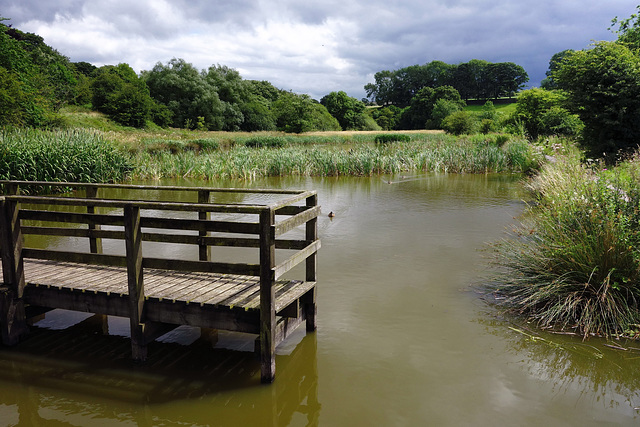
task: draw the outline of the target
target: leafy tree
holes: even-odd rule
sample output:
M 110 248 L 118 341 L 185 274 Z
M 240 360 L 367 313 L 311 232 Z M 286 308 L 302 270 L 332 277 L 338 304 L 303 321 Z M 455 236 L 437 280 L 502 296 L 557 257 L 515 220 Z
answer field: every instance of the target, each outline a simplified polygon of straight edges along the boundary
M 546 77 L 542 80 L 541 84 L 541 88 L 550 90 L 557 89 L 557 85 L 553 78 L 553 74 L 557 71 L 562 63 L 562 61 L 570 55 L 575 51 L 571 49 L 567 49 L 553 55 L 549 62 L 549 69 L 545 72 Z
M 272 106 L 276 120 L 276 125 L 278 130 L 291 133 L 299 133 L 311 131 L 318 131 L 341 130 L 340 126 L 337 120 L 329 113 L 325 107 L 316 101 L 312 100 L 308 95 L 300 95 L 289 92 L 283 92 L 278 99 L 274 102 Z
M 337 119 L 343 130 L 361 130 L 365 127 L 366 119 L 364 112 L 366 107 L 362 102 L 353 97 L 349 97 L 343 90 L 338 92 L 332 92 L 321 99 L 320 103 L 325 106 L 330 114 Z
M 560 88 L 566 91 L 570 107 L 584 121 L 583 144 L 592 154 L 600 156 L 604 153 L 614 153 L 620 150 L 629 150 L 638 146 L 638 135 L 640 135 L 640 59 L 636 51 L 629 48 L 626 43 L 608 42 L 597 42 L 589 49 L 576 52 L 568 56 L 552 76 Z
M 92 103 L 94 108 L 108 115 L 114 120 L 126 126 L 144 127 L 147 119 L 151 117 L 152 102 L 146 84 L 128 64 L 122 63 L 115 66 L 104 66 L 95 71 L 95 75 L 91 86 L 93 94 Z
M 152 70 L 143 72 L 142 76 L 148 85 L 151 97 L 168 108 L 172 116 L 172 126 L 179 127 L 195 128 L 199 117 L 204 117 L 204 126 L 210 130 L 223 130 L 225 123 L 225 107 L 220 100 L 216 90 L 194 66 L 181 59 L 172 58 L 167 64 L 157 63 Z
M 535 139 L 542 135 L 549 135 L 555 133 L 551 128 L 555 126 L 549 124 L 549 117 L 543 120 L 548 111 L 554 109 L 556 117 L 562 110 L 566 116 L 571 115 L 564 107 L 566 103 L 566 94 L 556 90 L 552 91 L 538 88 L 534 88 L 519 93 L 517 100 L 516 108 L 513 119 L 522 123 L 527 134 L 530 138 Z
M 460 111 L 463 109 L 462 105 L 458 102 L 447 99 L 441 98 L 434 103 L 431 118 L 427 120 L 426 127 L 430 129 L 441 129 L 442 123 L 445 118 L 455 112 Z
M 628 18 L 620 20 L 616 17 L 612 20 L 612 25 L 611 30 L 619 36 L 617 41 L 626 45 L 632 49 L 640 49 L 640 5 L 637 6 L 638 13 L 632 15 Z M 613 30 L 614 26 L 618 26 L 618 30 Z
M 376 122 L 383 130 L 389 130 L 396 129 L 401 117 L 403 110 L 393 105 L 389 105 L 381 108 L 371 109 L 370 112 L 371 116 Z
M 454 108 L 453 105 L 457 105 L 461 108 L 464 107 L 465 103 L 456 89 L 450 86 L 441 86 L 435 89 L 428 87 L 422 88 L 414 98 L 412 98 L 409 108 L 403 112 L 401 119 L 400 126 L 403 129 L 423 129 L 434 124 L 431 120 L 436 102 L 440 99 L 450 101 L 447 108 Z

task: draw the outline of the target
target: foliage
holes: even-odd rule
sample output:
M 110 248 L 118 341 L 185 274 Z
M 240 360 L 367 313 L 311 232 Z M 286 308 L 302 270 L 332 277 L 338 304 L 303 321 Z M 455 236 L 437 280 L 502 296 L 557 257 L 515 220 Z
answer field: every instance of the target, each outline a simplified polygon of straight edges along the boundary
M 92 104 L 95 109 L 108 115 L 114 120 L 122 125 L 140 128 L 145 126 L 147 119 L 151 117 L 158 120 L 161 124 L 165 124 L 166 120 L 154 105 L 145 82 L 140 78 L 128 64 L 122 63 L 116 66 L 106 65 L 93 72 L 94 77 L 91 84 L 92 94 Z M 153 107 L 156 114 L 150 115 Z
M 579 134 L 583 126 L 578 116 L 572 114 L 563 106 L 567 106 L 567 96 L 565 92 L 554 90 L 549 90 L 534 88 L 521 92 L 518 96 L 515 112 L 513 118 L 523 125 L 527 135 L 532 139 L 535 139 L 542 135 L 559 135 L 575 137 Z
M 340 144 L 318 144 L 306 142 L 317 141 L 318 137 L 290 136 L 302 142 L 293 144 L 291 139 L 284 138 L 288 145 L 281 147 L 250 148 L 243 144 L 236 144 L 229 149 L 211 153 L 199 153 L 193 150 L 183 150 L 173 154 L 166 150 L 158 152 L 140 151 L 135 155 L 136 166 L 135 177 L 140 179 L 185 176 L 203 179 L 221 178 L 238 179 L 254 179 L 259 177 L 291 175 L 306 176 L 333 176 L 344 175 L 367 176 L 378 174 L 391 174 L 409 171 L 468 173 L 504 172 L 510 171 L 523 172 L 537 165 L 530 145 L 524 140 L 511 140 L 502 146 L 488 140 L 480 142 L 438 134 L 412 139 L 407 142 L 399 141 L 393 144 L 371 144 L 371 137 L 366 141 L 353 142 L 347 146 Z
M 532 181 L 531 188 L 536 191 L 538 204 L 530 207 L 521 227 L 517 228 L 512 238 L 503 240 L 495 245 L 496 264 L 500 271 L 489 288 L 500 298 L 495 301 L 511 313 L 522 315 L 544 327 L 575 328 L 586 337 L 593 333 L 611 337 L 621 335 L 640 322 L 638 302 L 640 295 L 640 209 L 640 169 L 637 162 L 613 171 L 591 169 L 581 164 L 577 157 L 560 157 L 557 162 L 547 164 L 540 175 Z
M 323 105 L 313 100 L 307 95 L 300 95 L 289 92 L 283 92 L 275 102 L 273 102 L 272 107 L 276 121 L 276 125 L 278 130 L 290 133 L 299 133 L 311 131 L 318 131 L 341 130 L 339 123 L 327 110 Z
M 439 119 L 441 122 L 442 118 L 433 118 L 433 114 L 436 103 L 440 100 L 445 100 L 450 102 L 440 104 L 439 109 L 439 114 L 442 115 L 445 110 L 457 110 L 461 109 L 465 106 L 465 102 L 461 99 L 460 95 L 456 89 L 450 86 L 441 86 L 434 89 L 427 87 L 420 89 L 416 95 L 412 99 L 409 108 L 403 111 L 399 127 L 403 129 L 422 129 L 432 127 L 439 127 L 440 123 L 434 123 Z
M 332 92 L 321 99 L 320 103 L 325 106 L 330 114 L 337 119 L 340 125 L 343 130 L 363 130 L 366 123 L 366 118 L 364 113 L 365 105 L 360 101 L 355 98 L 349 96 L 343 91 Z
M 374 75 L 375 83 L 368 83 L 365 88 L 368 97 L 374 100 L 379 105 L 395 105 L 401 108 L 408 106 L 421 89 L 425 87 L 436 88 L 448 85 L 454 87 L 464 99 L 485 99 L 512 96 L 528 81 L 528 76 L 525 70 L 520 66 L 511 62 L 495 63 L 475 59 L 468 62 L 455 65 L 450 65 L 440 61 L 436 61 L 423 65 L 415 65 L 392 71 L 385 70 L 378 72 Z
M 628 18 L 622 19 L 618 19 L 616 16 L 612 21 L 612 27 L 609 29 L 619 36 L 618 37 L 617 41 L 626 45 L 632 49 L 640 49 L 640 4 L 636 8 L 639 13 L 633 14 Z M 614 26 L 618 26 L 618 30 L 613 30 Z
M 474 132 L 476 124 L 476 121 L 472 114 L 466 111 L 462 110 L 453 113 L 445 118 L 442 122 L 442 128 L 447 132 L 455 135 L 470 134 Z
M 411 139 L 409 135 L 403 134 L 395 133 L 393 134 L 380 134 L 375 136 L 374 141 L 377 144 L 384 144 L 394 142 L 409 142 Z
M 589 49 L 576 52 L 565 58 L 559 68 L 552 76 L 560 88 L 566 91 L 570 109 L 577 113 L 584 123 L 583 137 L 582 142 L 591 155 L 598 156 L 615 153 L 619 151 L 628 151 L 638 146 L 638 136 L 640 132 L 640 60 L 637 53 L 624 44 L 613 42 L 597 42 Z
M 42 38 L 34 34 L 25 33 L 0 23 L 0 69 L 3 77 L 0 86 L 0 125 L 50 126 L 56 123 L 57 117 L 55 113 L 60 107 L 74 98 L 75 80 L 68 59 L 45 44 Z
M 384 130 L 391 130 L 396 129 L 401 117 L 403 110 L 393 105 L 383 107 L 379 108 L 372 108 L 367 111 L 376 122 L 379 127 Z
M 558 70 L 565 58 L 569 57 L 575 51 L 571 49 L 567 49 L 553 55 L 549 62 L 549 67 L 545 74 L 547 76 L 541 82 L 541 88 L 549 90 L 558 89 L 557 85 L 552 75 Z
M 45 131 L 30 129 L 0 131 L 0 179 L 10 180 L 57 181 L 82 182 L 112 182 L 121 181 L 126 178 L 132 167 L 127 156 L 121 152 L 97 133 L 88 131 Z

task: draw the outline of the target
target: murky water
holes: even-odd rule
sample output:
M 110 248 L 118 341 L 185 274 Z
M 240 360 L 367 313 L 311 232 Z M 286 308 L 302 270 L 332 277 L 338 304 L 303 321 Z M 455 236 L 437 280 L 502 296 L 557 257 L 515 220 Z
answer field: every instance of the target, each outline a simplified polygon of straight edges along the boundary
M 393 426 L 397 425 L 472 426 L 637 425 L 640 421 L 640 351 L 611 349 L 598 340 L 584 342 L 569 336 L 542 334 L 534 328 L 529 329 L 540 338 L 534 340 L 524 328 L 499 317 L 468 286 L 481 280 L 488 264 L 482 251 L 485 243 L 502 237 L 505 229 L 523 209 L 515 176 L 426 175 L 405 177 L 306 179 L 278 179 L 250 183 L 256 187 L 316 188 L 323 211 L 318 230 L 323 244 L 319 257 L 318 332 L 306 335 L 303 330 L 278 348 L 276 383 L 268 387 L 259 383 L 259 364 L 251 353 L 254 337 L 182 327 L 149 346 L 150 362 L 138 367 L 129 362 L 128 319 L 108 318 L 108 325 L 84 314 L 56 311 L 47 314 L 32 330 L 31 337 L 15 348 L 0 350 L 0 425 L 146 426 L 221 425 L 252 425 Z M 241 182 L 222 182 L 213 185 L 242 186 Z M 620 342 L 626 349 L 640 344 Z M 109 336 L 100 334 L 108 326 Z

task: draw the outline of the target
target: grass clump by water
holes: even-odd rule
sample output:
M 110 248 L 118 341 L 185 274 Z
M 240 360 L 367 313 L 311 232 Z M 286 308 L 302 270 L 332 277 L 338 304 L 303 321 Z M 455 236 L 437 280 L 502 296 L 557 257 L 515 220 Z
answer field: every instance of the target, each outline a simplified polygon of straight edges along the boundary
M 537 204 L 529 207 L 522 225 L 514 230 L 514 235 L 494 245 L 495 263 L 499 270 L 489 287 L 495 297 L 496 303 L 510 313 L 523 316 L 545 328 L 571 329 L 585 336 L 598 335 L 608 337 L 635 336 L 640 324 L 640 183 L 640 162 L 635 160 L 610 171 L 582 165 L 576 156 L 566 156 L 545 165 L 539 175 L 531 181 L 531 188 L 537 193 Z
M 80 182 L 119 182 L 125 179 L 133 168 L 127 155 L 117 149 L 99 133 L 83 130 L 46 131 L 30 129 L 0 130 L 0 179 L 8 180 L 55 181 Z

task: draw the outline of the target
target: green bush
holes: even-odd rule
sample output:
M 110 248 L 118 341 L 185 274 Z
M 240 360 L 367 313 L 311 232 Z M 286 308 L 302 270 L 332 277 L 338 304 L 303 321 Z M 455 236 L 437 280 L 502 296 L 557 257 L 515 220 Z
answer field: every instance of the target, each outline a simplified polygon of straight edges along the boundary
M 374 140 L 376 144 L 383 144 L 395 142 L 409 142 L 411 139 L 409 135 L 403 134 L 380 134 L 375 136 Z
M 476 123 L 474 118 L 472 114 L 466 111 L 462 110 L 453 113 L 445 118 L 442 122 L 442 128 L 447 132 L 456 135 L 469 134 L 474 132 Z
M 271 147 L 284 147 L 287 143 L 286 139 L 282 137 L 276 136 L 262 136 L 250 138 L 244 141 L 244 145 L 248 147 L 256 148 Z

